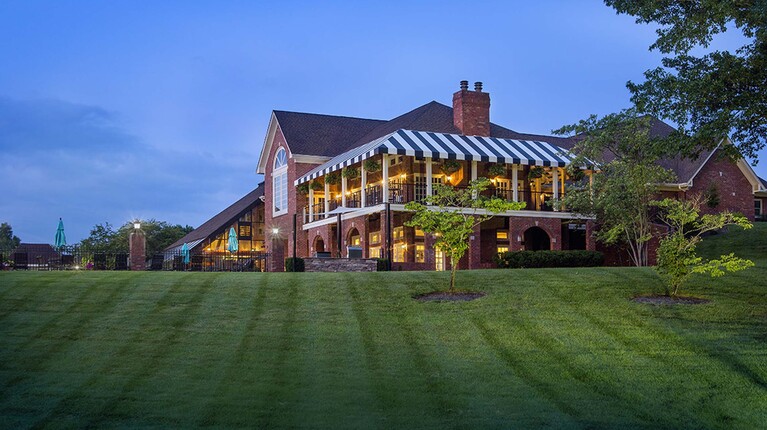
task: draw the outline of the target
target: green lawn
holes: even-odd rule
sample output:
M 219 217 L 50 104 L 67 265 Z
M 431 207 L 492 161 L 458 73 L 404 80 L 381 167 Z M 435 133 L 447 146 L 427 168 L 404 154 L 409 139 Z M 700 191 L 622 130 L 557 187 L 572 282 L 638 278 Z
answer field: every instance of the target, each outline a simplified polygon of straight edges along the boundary
M 627 268 L 494 270 L 459 273 L 459 285 L 489 292 L 485 298 L 467 303 L 418 303 L 410 296 L 444 286 L 447 273 L 302 274 L 118 273 L 0 273 L 0 428 L 117 427 L 509 428 L 712 428 L 765 428 L 767 418 L 767 224 L 750 231 L 712 238 L 705 244 L 708 252 L 736 250 L 756 261 L 757 267 L 720 280 L 697 278 L 697 286 L 686 292 L 713 300 L 707 305 L 662 307 L 632 303 L 629 297 L 661 290 L 653 270 Z

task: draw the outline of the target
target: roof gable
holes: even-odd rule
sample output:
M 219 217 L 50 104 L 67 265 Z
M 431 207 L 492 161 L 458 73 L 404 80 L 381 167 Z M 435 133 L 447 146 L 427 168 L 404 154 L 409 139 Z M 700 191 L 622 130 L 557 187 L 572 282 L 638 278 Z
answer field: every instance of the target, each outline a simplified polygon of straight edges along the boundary
M 318 114 L 281 111 L 274 111 L 274 115 L 285 138 L 293 154 L 328 156 L 333 156 L 350 148 L 364 135 L 386 121 L 379 120 Z

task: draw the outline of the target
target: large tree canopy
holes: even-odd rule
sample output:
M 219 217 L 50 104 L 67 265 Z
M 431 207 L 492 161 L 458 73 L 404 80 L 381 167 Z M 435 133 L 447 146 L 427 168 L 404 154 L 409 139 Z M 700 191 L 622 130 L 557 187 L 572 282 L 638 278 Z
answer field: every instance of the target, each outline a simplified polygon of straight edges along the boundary
M 645 82 L 626 84 L 633 95 L 632 100 L 638 108 L 677 123 L 687 136 L 678 136 L 678 148 L 683 155 L 697 155 L 701 149 L 714 147 L 724 136 L 731 136 L 736 147 L 725 146 L 732 156 L 743 155 L 755 160 L 757 152 L 764 147 L 767 136 L 767 0 L 706 0 L 688 1 L 666 0 L 604 0 L 618 12 L 636 17 L 637 23 L 651 23 L 659 25 L 657 41 L 649 47 L 668 55 L 662 61 L 662 66 L 645 72 Z M 716 35 L 728 31 L 741 31 L 747 42 L 734 52 L 724 51 L 707 52 L 700 56 L 690 55 L 694 48 L 708 48 Z
M 116 231 L 109 222 L 96 225 L 91 231 L 89 236 L 81 241 L 80 245 L 92 249 L 96 249 L 107 252 L 126 252 L 128 248 L 128 240 L 130 233 L 133 229 L 133 222 L 127 222 Z M 141 227 L 146 236 L 147 255 L 151 255 L 164 251 L 162 250 L 194 229 L 190 226 L 172 225 L 164 221 L 151 220 L 141 221 Z
M 0 226 L 0 249 L 7 250 L 15 248 L 19 246 L 20 242 L 19 238 L 13 234 L 12 228 L 10 224 L 3 222 Z

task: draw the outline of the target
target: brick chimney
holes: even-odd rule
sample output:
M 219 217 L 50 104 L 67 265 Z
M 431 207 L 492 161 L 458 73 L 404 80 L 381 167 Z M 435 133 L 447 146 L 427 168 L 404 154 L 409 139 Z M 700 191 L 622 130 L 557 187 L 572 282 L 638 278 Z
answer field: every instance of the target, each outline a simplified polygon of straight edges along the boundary
M 465 135 L 490 136 L 490 122 L 489 118 L 490 102 L 490 98 L 488 93 L 482 92 L 482 83 L 477 81 L 474 85 L 474 91 L 468 90 L 468 81 L 460 81 L 460 90 L 453 94 L 453 103 L 454 125 Z

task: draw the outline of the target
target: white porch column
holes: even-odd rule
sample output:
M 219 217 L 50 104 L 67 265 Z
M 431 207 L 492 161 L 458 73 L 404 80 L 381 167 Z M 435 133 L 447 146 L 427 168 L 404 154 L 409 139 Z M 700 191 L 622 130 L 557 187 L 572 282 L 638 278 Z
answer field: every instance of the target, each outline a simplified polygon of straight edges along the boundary
M 309 222 L 315 221 L 314 220 L 314 191 L 310 186 L 309 193 Z
M 513 199 L 514 203 L 519 201 L 518 196 L 518 165 L 514 164 L 513 166 L 512 164 L 512 183 Z
M 476 180 L 478 176 L 478 171 L 477 173 L 478 167 L 478 163 L 476 160 L 472 160 L 471 163 L 471 179 L 472 181 Z
M 329 192 L 330 185 L 326 182 L 325 181 L 324 188 L 325 186 L 324 193 L 324 208 L 325 218 L 329 217 L 328 216 L 330 200 L 330 190 Z
M 389 154 L 382 154 L 382 194 L 383 202 L 385 203 L 389 201 Z
M 591 171 L 588 171 L 589 183 L 590 196 L 593 200 L 593 170 L 589 170 Z
M 364 167 L 361 162 L 361 187 L 360 206 L 362 207 L 366 207 L 366 196 L 367 176 L 367 172 L 364 168 Z
M 426 195 L 431 197 L 433 191 L 432 174 L 432 158 L 427 156 L 425 160 L 426 164 Z
M 559 185 L 560 187 L 559 178 L 559 167 L 554 167 L 552 171 L 553 193 L 553 199 L 555 200 L 559 199 Z M 558 211 L 558 206 L 557 208 L 556 203 L 553 208 L 554 211 Z
M 347 200 L 347 178 L 342 174 L 342 202 L 342 206 L 346 207 L 347 203 L 346 198 Z

